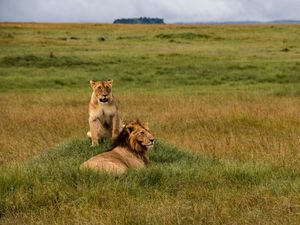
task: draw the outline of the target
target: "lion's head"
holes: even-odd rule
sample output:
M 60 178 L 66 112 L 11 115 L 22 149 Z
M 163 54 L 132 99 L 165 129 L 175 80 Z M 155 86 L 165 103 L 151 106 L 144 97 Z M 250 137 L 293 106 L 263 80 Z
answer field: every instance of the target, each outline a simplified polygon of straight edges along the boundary
M 97 99 L 100 104 L 106 104 L 111 101 L 110 100 L 112 97 L 112 85 L 113 81 L 112 80 L 98 81 L 90 80 L 90 85 L 93 90 L 94 93 Z
M 150 149 L 154 146 L 154 136 L 151 134 L 147 123 L 146 123 L 142 125 L 139 121 L 135 121 L 125 125 L 118 137 L 114 142 L 113 144 L 113 148 L 117 147 L 118 146 L 123 146 L 128 147 L 133 151 L 137 152 L 138 153 L 142 153 Z

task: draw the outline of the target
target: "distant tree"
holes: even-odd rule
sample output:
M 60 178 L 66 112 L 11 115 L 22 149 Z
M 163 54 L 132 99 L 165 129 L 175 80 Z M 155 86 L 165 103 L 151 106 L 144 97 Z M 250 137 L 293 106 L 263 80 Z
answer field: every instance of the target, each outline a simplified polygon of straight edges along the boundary
M 160 18 L 141 17 L 139 18 L 123 18 L 114 20 L 113 24 L 164 24 L 164 19 Z

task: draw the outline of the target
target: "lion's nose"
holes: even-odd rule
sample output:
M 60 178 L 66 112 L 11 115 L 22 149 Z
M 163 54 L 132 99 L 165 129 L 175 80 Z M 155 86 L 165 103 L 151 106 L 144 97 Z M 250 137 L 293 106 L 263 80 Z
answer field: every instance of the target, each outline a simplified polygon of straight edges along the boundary
M 154 143 L 154 138 L 150 139 L 149 139 L 151 143 Z

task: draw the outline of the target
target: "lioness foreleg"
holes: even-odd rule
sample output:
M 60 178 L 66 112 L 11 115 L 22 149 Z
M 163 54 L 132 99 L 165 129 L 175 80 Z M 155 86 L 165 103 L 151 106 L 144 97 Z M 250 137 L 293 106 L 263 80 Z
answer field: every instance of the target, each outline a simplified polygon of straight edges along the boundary
M 89 123 L 91 135 L 92 143 L 91 147 L 95 147 L 99 145 L 98 138 L 99 140 L 99 131 L 101 128 L 101 124 L 99 120 L 97 119 L 91 120 L 93 119 L 89 119 Z
M 121 124 L 119 113 L 115 113 L 117 114 L 113 117 L 112 122 L 112 140 L 115 140 L 119 134 L 120 132 L 120 124 L 121 126 L 120 122 Z

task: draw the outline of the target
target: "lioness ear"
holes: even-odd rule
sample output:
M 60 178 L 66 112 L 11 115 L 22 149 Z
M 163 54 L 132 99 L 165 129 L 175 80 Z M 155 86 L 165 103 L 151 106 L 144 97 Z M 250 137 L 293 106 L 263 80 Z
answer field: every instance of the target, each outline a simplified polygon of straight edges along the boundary
M 92 80 L 88 81 L 90 82 L 90 85 L 93 90 L 96 82 L 97 81 Z
M 110 87 L 112 87 L 113 81 L 114 80 L 108 80 L 107 83 Z
M 145 122 L 143 126 L 144 126 L 145 129 L 149 130 L 149 123 L 147 122 Z

